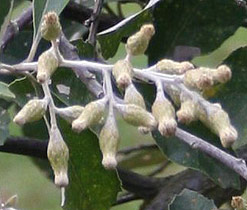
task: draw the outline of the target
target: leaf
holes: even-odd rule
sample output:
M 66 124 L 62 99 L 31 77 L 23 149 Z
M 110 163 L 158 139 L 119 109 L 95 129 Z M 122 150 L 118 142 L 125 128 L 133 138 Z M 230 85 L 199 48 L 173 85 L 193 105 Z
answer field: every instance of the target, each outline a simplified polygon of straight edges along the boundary
M 87 103 L 93 99 L 93 97 L 88 91 L 84 84 L 82 83 L 80 79 L 76 77 L 75 73 L 70 69 L 66 68 L 58 68 L 52 78 L 52 91 L 53 95 L 55 95 L 63 104 L 70 105 L 83 105 Z
M 163 1 L 155 9 L 153 13 L 156 33 L 151 42 L 148 53 L 149 55 L 149 64 L 154 63 L 166 56 L 172 57 L 175 47 L 180 46 L 186 46 L 197 47 L 201 49 L 201 53 L 204 54 L 210 52 L 222 44 L 222 42 L 234 33 L 245 21 L 246 14 L 244 9 L 237 6 L 236 2 L 231 0 L 225 0 L 223 4 L 221 0 L 207 0 L 209 1 L 193 0 L 187 1 L 181 0 Z
M 106 30 L 99 33 L 98 36 L 99 43 L 100 43 L 103 56 L 106 59 L 113 57 L 117 51 L 119 45 L 123 37 L 125 37 L 131 35 L 139 29 L 141 25 L 142 25 L 146 22 L 151 21 L 151 19 L 152 15 L 151 15 L 150 11 L 153 6 L 159 2 L 159 0 L 151 0 L 145 8 L 139 12 L 127 18 L 110 28 Z
M 8 84 L 4 83 L 5 82 L 0 82 L 0 98 L 2 98 L 8 100 L 14 99 L 15 97 L 14 93 L 10 91 Z
M 33 87 L 31 83 L 25 78 L 27 77 L 22 77 L 24 78 L 17 79 L 12 82 L 9 86 L 10 91 L 12 91 L 16 97 L 15 96 L 15 101 L 18 105 L 22 107 L 23 106 L 28 102 L 28 100 L 32 99 L 35 95 Z
M 62 129 L 64 138 L 66 141 L 70 150 L 69 171 L 69 176 L 70 184 L 66 190 L 66 200 L 65 204 L 64 209 L 69 210 L 108 210 L 113 203 L 116 199 L 117 194 L 120 190 L 120 184 L 117 176 L 115 171 L 108 171 L 104 169 L 101 163 L 102 157 L 101 153 L 99 149 L 98 140 L 96 136 L 92 132 L 88 130 L 84 131 L 80 134 L 77 134 L 71 131 L 71 129 L 69 125 L 63 121 L 61 124 L 61 129 Z
M 3 145 L 5 141 L 9 135 L 9 128 L 8 128 L 10 121 L 10 117 L 8 111 L 3 109 L 4 108 L 0 108 L 0 120 L 1 118 L 0 123 L 0 145 Z
M 210 68 L 216 67 L 219 65 L 228 57 L 235 51 L 240 48 L 246 47 L 247 45 L 247 29 L 242 27 L 241 27 L 237 29 L 237 30 L 234 34 L 224 41 L 220 47 L 216 49 L 212 52 L 206 55 L 200 56 L 193 59 L 192 62 L 194 64 L 197 66 L 203 66 L 212 67 Z
M 10 21 L 13 7 L 14 0 L 5 0 L 1 2 L 0 13 L 0 43 L 2 42 L 2 39 L 5 32 Z
M 34 6 L 33 15 L 34 19 L 33 23 L 34 31 L 34 36 L 35 38 L 40 29 L 42 19 L 43 15 L 50 11 L 54 11 L 59 15 L 62 11 L 69 1 L 70 0 L 34 0 Z
M 157 131 L 153 132 L 153 136 L 161 150 L 167 157 L 169 159 L 174 162 L 193 169 L 198 170 L 210 177 L 212 180 L 223 188 L 227 188 L 230 187 L 238 189 L 240 185 L 239 178 L 237 174 L 220 162 L 200 151 L 192 148 L 188 145 L 175 137 L 169 138 L 165 138 Z M 191 134 L 195 134 L 195 133 L 190 130 Z
M 202 195 L 196 192 L 192 191 L 188 189 L 184 189 L 180 194 L 176 196 L 169 206 L 168 209 L 171 210 L 216 210 L 218 209 L 215 205 L 213 201 L 214 200 L 210 200 Z

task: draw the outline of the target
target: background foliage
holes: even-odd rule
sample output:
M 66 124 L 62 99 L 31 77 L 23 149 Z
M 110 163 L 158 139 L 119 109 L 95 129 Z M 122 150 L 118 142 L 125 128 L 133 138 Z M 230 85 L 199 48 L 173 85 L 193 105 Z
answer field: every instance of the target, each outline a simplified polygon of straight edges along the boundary
M 218 86 L 204 93 L 212 102 L 220 102 L 231 118 L 239 133 L 239 138 L 232 150 L 226 150 L 230 153 L 237 155 L 238 150 L 246 146 L 247 133 L 244 125 L 247 120 L 246 99 L 246 75 L 247 55 L 245 47 L 247 46 L 246 12 L 244 8 L 238 6 L 235 1 L 231 0 L 220 1 L 216 0 L 203 1 L 199 0 L 168 0 L 158 2 L 154 1 L 144 9 L 132 3 L 123 6 L 125 16 L 136 15 L 130 17 L 126 23 L 98 34 L 98 38 L 103 57 L 111 63 L 124 56 L 124 45 L 120 42 L 137 30 L 143 23 L 153 21 L 156 29 L 156 34 L 152 40 L 146 55 L 138 57 L 132 63 L 138 67 L 142 67 L 149 63 L 150 65 L 165 57 L 172 58 L 179 61 L 184 60 L 191 60 L 197 66 L 215 67 L 223 62 L 231 67 L 233 74 L 232 80 L 224 86 Z M 67 201 L 65 209 L 78 209 L 99 210 L 109 209 L 120 189 L 120 183 L 115 172 L 108 172 L 103 169 L 100 162 L 101 156 L 95 134 L 90 131 L 83 132 L 80 136 L 73 133 L 65 122 L 60 123 L 71 152 L 70 173 L 71 184 L 67 192 Z M 174 162 L 159 175 L 166 176 L 189 167 L 200 171 L 207 175 L 223 188 L 231 187 L 236 189 L 240 187 L 239 176 L 212 158 L 182 143 L 176 138 L 166 139 L 154 132 L 153 137 L 164 155 L 156 155 L 156 159 L 149 153 L 147 158 L 138 163 L 138 157 L 133 157 L 130 161 L 119 163 L 128 168 L 146 175 L 166 158 Z M 47 168 L 40 173 L 36 166 L 41 164 L 24 157 L 16 157 L 12 155 L 0 154 L 1 176 L 0 182 L 2 194 L 18 194 L 20 202 L 19 207 L 25 209 L 58 209 L 59 199 L 59 193 L 52 183 L 40 174 L 47 173 Z M 12 77 L 1 76 L 1 80 L 7 83 L 0 83 L 0 102 L 5 111 L 1 111 L 0 141 L 1 145 L 8 136 L 33 136 L 40 139 L 47 139 L 46 129 L 39 124 L 29 125 L 22 130 L 9 121 L 20 106 L 41 90 L 33 88 L 31 83 L 22 78 L 16 80 Z M 19 62 L 28 56 L 33 40 L 37 39 L 41 17 L 47 11 L 55 9 L 59 14 L 69 1 L 34 0 L 34 31 L 31 26 L 20 32 L 0 56 L 0 61 L 11 64 Z M 54 75 L 53 92 L 57 104 L 63 105 L 84 104 L 93 99 L 79 79 L 71 72 L 61 69 Z M 0 8 L 0 23 L 1 27 L 0 40 L 5 29 L 5 17 L 13 19 L 21 14 L 22 10 L 29 6 L 31 2 L 24 0 L 16 0 L 12 9 L 10 1 L 4 0 Z M 122 142 L 121 148 L 147 142 L 153 142 L 151 136 L 145 137 L 141 136 L 133 129 L 119 121 Z M 198 122 L 184 128 L 194 134 L 223 149 L 220 145 L 219 139 Z M 180 209 L 181 200 L 198 199 L 202 200 L 208 208 L 214 208 L 214 203 L 193 192 L 185 190 L 175 198 L 170 207 L 173 210 Z M 154 93 L 149 85 L 137 84 L 139 89 L 146 97 L 147 104 L 151 104 L 154 99 Z M 68 23 L 64 30 L 73 34 L 78 33 L 87 34 L 85 28 L 78 27 L 73 21 L 67 19 Z M 72 42 L 78 46 L 80 57 L 90 57 L 90 53 L 84 50 L 85 45 L 83 41 L 77 39 Z M 138 209 L 140 201 L 128 206 L 113 207 L 114 210 L 127 209 Z M 41 41 L 36 56 L 49 47 L 46 42 Z M 105 1 L 116 12 L 117 1 Z M 61 86 L 70 87 L 69 94 L 61 90 Z M 88 1 L 87 5 L 94 5 Z M 194 209 L 203 209 L 201 206 Z

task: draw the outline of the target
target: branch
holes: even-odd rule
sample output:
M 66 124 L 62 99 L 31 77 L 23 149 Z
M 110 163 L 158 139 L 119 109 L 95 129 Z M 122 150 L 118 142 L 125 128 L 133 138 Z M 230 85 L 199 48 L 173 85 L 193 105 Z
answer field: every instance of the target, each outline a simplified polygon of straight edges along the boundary
M 7 30 L 3 37 L 2 42 L 0 46 L 1 53 L 2 52 L 3 52 L 7 45 L 19 32 L 20 31 L 22 31 L 27 25 L 31 24 L 32 20 L 32 6 L 30 6 L 27 10 L 22 13 L 17 19 L 11 22 L 12 23 L 8 25 Z
M 182 189 L 187 188 L 204 194 L 204 195 L 214 199 L 217 206 L 218 206 L 230 199 L 234 195 L 238 195 L 242 194 L 246 186 L 246 181 L 241 180 L 241 190 L 227 189 L 223 189 L 216 185 L 206 176 L 197 171 L 194 171 L 189 169 L 170 177 L 162 178 L 154 178 L 146 177 L 124 169 L 118 168 L 119 177 L 120 177 L 123 184 L 123 187 L 133 193 L 136 199 L 140 198 L 144 199 L 150 203 L 145 207 L 145 210 L 163 210 L 167 209 L 167 206 L 171 200 L 176 194 L 180 193 Z M 20 154 L 38 158 L 47 159 L 47 155 L 46 153 L 47 149 L 48 141 L 44 141 L 25 138 L 19 138 L 9 137 L 3 146 L 0 146 L 0 151 L 15 154 Z M 247 152 L 246 147 L 241 153 L 246 156 Z M 120 202 L 122 203 L 130 201 L 130 198 Z M 159 209 L 155 207 L 160 206 Z
M 0 146 L 0 151 L 3 152 L 9 153 L 16 154 L 24 155 L 37 158 L 47 159 L 47 155 L 46 151 L 47 151 L 48 142 L 44 140 L 45 141 L 39 140 L 26 138 L 20 137 L 10 137 L 5 141 L 4 145 Z
M 183 130 L 179 128 L 177 128 L 176 133 L 175 135 L 181 140 L 188 144 L 194 149 L 198 149 L 223 163 L 231 169 L 233 170 L 241 176 L 246 180 L 247 180 L 247 169 L 246 165 L 245 160 L 238 158 L 235 157 L 229 154 L 207 142 Z
M 142 144 L 132 147 L 128 147 L 118 151 L 119 154 L 123 154 L 126 155 L 131 153 L 134 152 L 142 150 L 151 149 L 156 149 L 158 148 L 156 144 Z
M 98 82 L 95 77 L 95 76 L 85 69 L 82 72 L 80 68 L 76 67 L 72 67 L 72 69 L 75 73 L 86 86 L 89 91 L 97 98 L 99 98 L 103 97 L 103 92 L 102 87 Z M 80 57 L 78 56 L 76 47 L 75 47 L 68 41 L 64 35 L 62 35 L 60 39 L 60 43 L 59 47 L 65 59 L 76 60 L 80 60 Z
M 99 21 L 100 20 L 99 18 L 103 5 L 104 0 L 96 0 L 94 7 L 94 9 L 92 14 L 89 20 L 91 23 L 89 33 L 88 39 L 87 41 L 93 46 L 94 50 L 94 56 L 96 59 L 96 53 L 97 53 L 95 48 L 96 46 L 96 37 Z
M 93 13 L 93 10 L 84 6 L 73 1 L 70 1 L 63 11 L 62 14 L 64 17 L 78 22 L 81 23 L 83 23 L 90 18 Z M 105 14 L 101 14 L 100 16 L 99 14 L 99 24 L 98 31 L 101 31 L 106 29 L 114 25 L 120 21 L 122 20 L 122 19 L 112 15 Z
M 139 197 L 132 193 L 128 193 L 126 194 L 125 194 L 121 196 L 118 198 L 117 197 L 117 201 L 112 205 L 114 206 L 126 203 L 131 201 L 140 199 Z

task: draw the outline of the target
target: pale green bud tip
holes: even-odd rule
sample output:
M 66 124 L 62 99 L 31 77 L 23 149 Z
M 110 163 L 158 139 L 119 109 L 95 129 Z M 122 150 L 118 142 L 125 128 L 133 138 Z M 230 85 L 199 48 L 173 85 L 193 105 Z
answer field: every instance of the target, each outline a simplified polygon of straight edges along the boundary
M 41 119 L 45 113 L 45 112 L 47 108 L 47 100 L 45 99 L 32 99 L 22 108 L 14 118 L 13 120 L 16 124 L 20 125 L 24 125 L 26 123 L 37 121 Z
M 176 131 L 177 125 L 176 121 L 173 119 L 169 119 L 165 120 L 166 119 L 162 120 L 163 121 L 159 122 L 158 129 L 162 136 L 164 136 L 169 137 L 174 135 Z
M 115 169 L 117 166 L 117 161 L 115 156 L 113 155 L 106 155 L 104 156 L 103 157 L 102 164 L 104 167 L 105 168 L 109 170 Z
M 232 74 L 231 70 L 228 66 L 224 65 L 222 65 L 218 67 L 217 70 L 217 79 L 220 83 L 224 83 L 230 80 L 232 76 Z
M 120 60 L 116 62 L 113 67 L 112 73 L 117 83 L 118 87 L 123 89 L 127 87 L 131 84 L 133 75 L 133 71 L 132 66 L 130 62 L 126 60 Z
M 44 16 L 43 21 L 41 25 L 41 34 L 43 38 L 49 41 L 54 40 L 59 37 L 60 34 L 62 29 L 60 24 L 59 19 L 56 13 L 56 12 L 51 11 L 53 12 L 49 12 Z
M 236 130 L 233 126 L 229 126 L 231 127 L 228 127 L 220 131 L 220 138 L 222 145 L 222 146 L 227 148 L 232 146 L 235 141 L 237 140 L 238 136 L 238 134 Z
M 87 121 L 85 120 L 77 119 L 73 121 L 72 124 L 72 128 L 75 132 L 79 133 L 85 129 L 87 128 Z
M 233 196 L 231 202 L 231 206 L 236 210 L 245 210 L 247 208 L 246 201 L 240 196 Z
M 60 173 L 55 174 L 55 178 L 54 182 L 56 186 L 62 187 L 66 187 L 69 183 L 68 174 L 67 176 L 67 171 L 63 172 L 62 170 Z
M 177 114 L 178 122 L 185 124 L 188 124 L 192 122 L 192 120 L 193 122 L 195 118 L 193 112 L 192 112 L 188 110 L 180 110 L 176 112 L 178 113 Z
M 146 135 L 150 133 L 150 128 L 141 126 L 137 128 L 139 129 L 138 130 L 140 134 L 145 135 Z
M 148 46 L 149 42 L 151 38 L 154 34 L 155 32 L 154 28 L 152 24 L 145 24 L 147 25 L 143 25 L 139 31 L 133 35 L 128 38 L 126 45 L 126 49 L 128 53 L 129 54 L 134 56 L 142 54 L 145 52 Z
M 151 24 L 146 24 L 142 26 L 140 30 L 142 33 L 151 38 L 155 33 L 155 29 L 153 25 Z

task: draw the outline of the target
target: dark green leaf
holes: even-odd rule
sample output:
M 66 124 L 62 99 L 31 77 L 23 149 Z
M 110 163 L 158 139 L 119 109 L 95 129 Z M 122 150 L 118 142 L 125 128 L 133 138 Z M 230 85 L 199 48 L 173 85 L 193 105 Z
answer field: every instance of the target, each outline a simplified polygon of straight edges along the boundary
M 9 128 L 8 128 L 10 121 L 10 117 L 8 111 L 1 108 L 0 109 L 0 145 L 3 145 L 5 141 L 9 135 Z
M 10 91 L 8 84 L 1 82 L 0 83 L 0 98 L 2 98 L 8 100 L 14 99 L 15 97 L 14 93 Z
M 216 183 L 220 185 L 221 187 L 226 188 L 230 187 L 238 189 L 240 185 L 239 180 L 239 176 L 234 172 L 220 162 L 202 152 L 192 148 L 188 145 L 180 140 L 174 137 L 170 138 L 165 138 L 157 131 L 153 133 L 153 136 L 161 150 L 170 160 L 186 167 L 192 168 L 198 170 L 207 175 Z M 202 128 L 199 129 L 202 131 Z M 193 131 L 192 132 L 194 135 Z
M 72 132 L 70 126 L 63 121 L 61 124 L 61 129 L 62 129 L 64 138 L 66 141 L 70 150 L 69 172 L 69 176 L 70 184 L 66 190 L 66 201 L 64 209 L 69 210 L 108 210 L 113 203 L 116 199 L 117 194 L 120 190 L 120 185 L 117 175 L 115 171 L 108 171 L 104 169 L 101 163 L 102 156 L 99 147 L 97 137 L 93 133 L 88 130 L 83 132 L 79 134 Z
M 207 0 L 209 1 L 193 0 L 188 1 L 180 0 L 173 0 L 169 1 L 163 1 L 158 5 L 154 11 L 154 21 L 156 28 L 156 33 L 151 42 L 149 50 L 149 62 L 152 63 L 156 62 L 166 56 L 173 56 L 173 53 L 176 46 L 190 46 L 197 47 L 201 49 L 202 54 L 208 53 L 221 45 L 223 41 L 234 33 L 245 20 L 246 14 L 244 9 L 237 6 L 236 2 L 231 0 L 225 0 L 223 4 L 221 0 Z
M 9 86 L 9 88 L 15 95 L 16 96 L 15 101 L 19 106 L 24 106 L 27 102 L 27 101 L 31 99 L 35 96 L 34 94 L 34 90 L 32 85 L 24 76 L 23 78 L 17 79 L 12 82 Z
M 180 193 L 182 194 L 177 195 L 170 205 L 168 209 L 171 210 L 216 210 L 218 209 L 215 205 L 213 201 L 214 200 L 210 200 L 202 195 L 196 192 L 186 189 L 185 189 Z
M 75 73 L 70 69 L 66 68 L 59 68 L 55 73 L 52 78 L 52 91 L 55 96 L 64 104 L 69 105 L 84 105 L 93 99 L 92 95 L 90 95 L 90 94 L 85 86 L 81 81 L 80 79 L 76 77 Z

